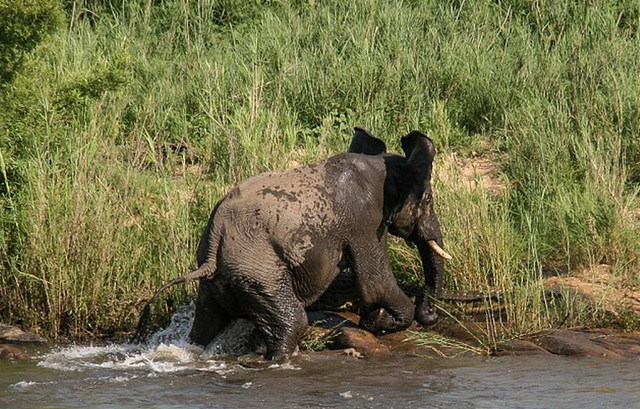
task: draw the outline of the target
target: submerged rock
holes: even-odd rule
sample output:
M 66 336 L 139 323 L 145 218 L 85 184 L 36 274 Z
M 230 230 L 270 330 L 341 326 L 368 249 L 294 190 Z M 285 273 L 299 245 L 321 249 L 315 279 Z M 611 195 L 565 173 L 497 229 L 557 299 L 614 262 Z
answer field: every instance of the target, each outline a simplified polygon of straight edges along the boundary
M 42 343 L 47 342 L 44 338 L 32 332 L 23 331 L 23 330 L 15 326 L 0 323 L 0 359 L 6 359 L 10 360 L 19 359 L 28 359 L 29 355 L 21 348 L 13 344 Z
M 384 354 L 389 354 L 390 350 L 387 346 L 383 345 L 375 335 L 363 329 L 348 327 L 344 327 L 340 329 L 332 340 L 331 348 L 338 349 L 352 349 L 364 355 L 365 357 L 373 355 Z
M 550 355 L 551 352 L 539 345 L 532 341 L 523 339 L 514 339 L 509 341 L 502 344 L 499 350 L 494 354 L 497 356 L 504 356 L 543 355 Z
M 616 351 L 599 342 L 600 335 L 592 333 L 566 330 L 555 330 L 543 336 L 536 337 L 534 341 L 537 345 L 554 354 L 560 355 L 580 357 L 615 358 L 621 358 L 622 351 Z
M 640 356 L 640 332 L 636 331 L 630 332 L 622 332 L 603 329 L 598 330 L 593 330 L 589 332 L 599 344 L 622 355 L 631 355 Z
M 29 355 L 20 348 L 13 345 L 7 345 L 0 345 L 0 359 L 12 360 L 19 359 L 28 359 Z

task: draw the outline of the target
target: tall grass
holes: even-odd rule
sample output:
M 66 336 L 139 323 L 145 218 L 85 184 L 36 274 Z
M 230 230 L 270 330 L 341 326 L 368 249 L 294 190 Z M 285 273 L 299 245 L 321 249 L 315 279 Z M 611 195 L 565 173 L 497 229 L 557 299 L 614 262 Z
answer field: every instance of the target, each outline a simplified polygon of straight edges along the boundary
M 559 307 L 545 299 L 542 277 L 549 274 L 569 274 L 576 268 L 607 262 L 633 286 L 638 282 L 639 215 L 636 195 L 640 178 L 639 25 L 640 8 L 633 2 L 604 1 L 596 3 L 473 0 L 457 2 L 360 0 L 356 2 L 184 0 L 126 2 L 99 0 L 67 3 L 68 22 L 30 54 L 1 97 L 5 110 L 0 115 L 0 155 L 3 174 L 0 253 L 5 257 L 0 276 L 0 316 L 54 336 L 110 334 L 132 328 L 137 305 L 162 283 L 193 267 L 195 246 L 212 205 L 230 186 L 253 174 L 307 163 L 346 150 L 352 126 L 366 126 L 399 151 L 398 138 L 411 128 L 429 132 L 439 148 L 435 190 L 446 242 L 455 254 L 446 285 L 451 289 L 501 290 L 505 295 L 509 325 L 514 331 L 527 332 L 557 323 L 570 307 Z M 470 188 L 445 160 L 449 154 L 474 155 L 499 156 L 506 191 L 496 196 L 479 185 Z M 415 254 L 394 241 L 394 266 L 405 279 L 420 270 Z M 163 305 L 187 302 L 194 287 L 182 287 L 168 294 Z M 574 322 L 587 323 L 590 317 L 576 313 Z

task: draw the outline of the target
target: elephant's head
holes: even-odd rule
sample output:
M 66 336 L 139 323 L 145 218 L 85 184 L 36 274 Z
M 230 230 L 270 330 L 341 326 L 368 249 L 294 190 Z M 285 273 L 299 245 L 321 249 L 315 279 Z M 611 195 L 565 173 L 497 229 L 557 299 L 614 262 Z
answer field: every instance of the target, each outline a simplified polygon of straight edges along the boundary
M 384 197 L 383 212 L 384 218 L 381 228 L 385 228 L 392 234 L 406 240 L 408 244 L 417 246 L 424 270 L 425 285 L 421 295 L 416 301 L 415 319 L 424 326 L 436 323 L 438 316 L 431 301 L 432 297 L 437 297 L 441 290 L 444 271 L 444 259 L 452 258 L 443 249 L 443 241 L 438 218 L 434 211 L 431 178 L 435 149 L 433 141 L 419 131 L 413 131 L 400 140 L 405 156 L 387 154 L 384 142 L 376 138 L 365 129 L 356 128 L 349 152 L 371 155 L 380 155 L 384 161 L 386 173 L 384 183 Z

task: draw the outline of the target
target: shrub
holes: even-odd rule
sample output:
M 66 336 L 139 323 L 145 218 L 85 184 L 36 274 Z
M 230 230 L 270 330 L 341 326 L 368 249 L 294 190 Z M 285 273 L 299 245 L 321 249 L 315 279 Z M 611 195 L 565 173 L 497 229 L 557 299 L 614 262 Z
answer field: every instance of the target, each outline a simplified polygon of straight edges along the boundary
M 34 49 L 43 38 L 61 26 L 63 19 L 60 2 L 56 0 L 0 0 L 0 14 L 2 18 L 0 22 L 0 87 L 10 81 L 20 67 L 25 54 Z

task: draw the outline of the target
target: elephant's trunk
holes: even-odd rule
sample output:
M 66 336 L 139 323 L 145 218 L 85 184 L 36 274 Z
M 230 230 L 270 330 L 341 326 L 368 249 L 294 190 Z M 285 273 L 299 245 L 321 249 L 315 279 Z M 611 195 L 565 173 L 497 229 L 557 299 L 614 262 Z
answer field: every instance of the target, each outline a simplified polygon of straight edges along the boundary
M 416 307 L 415 318 L 421 325 L 432 325 L 437 321 L 438 315 L 434 308 L 433 299 L 437 298 L 441 292 L 444 273 L 444 259 L 448 259 L 452 257 L 442 249 L 443 245 L 441 239 L 431 239 L 429 240 L 417 240 L 416 245 L 422 261 L 424 272 L 425 283 L 421 294 L 416 301 Z

